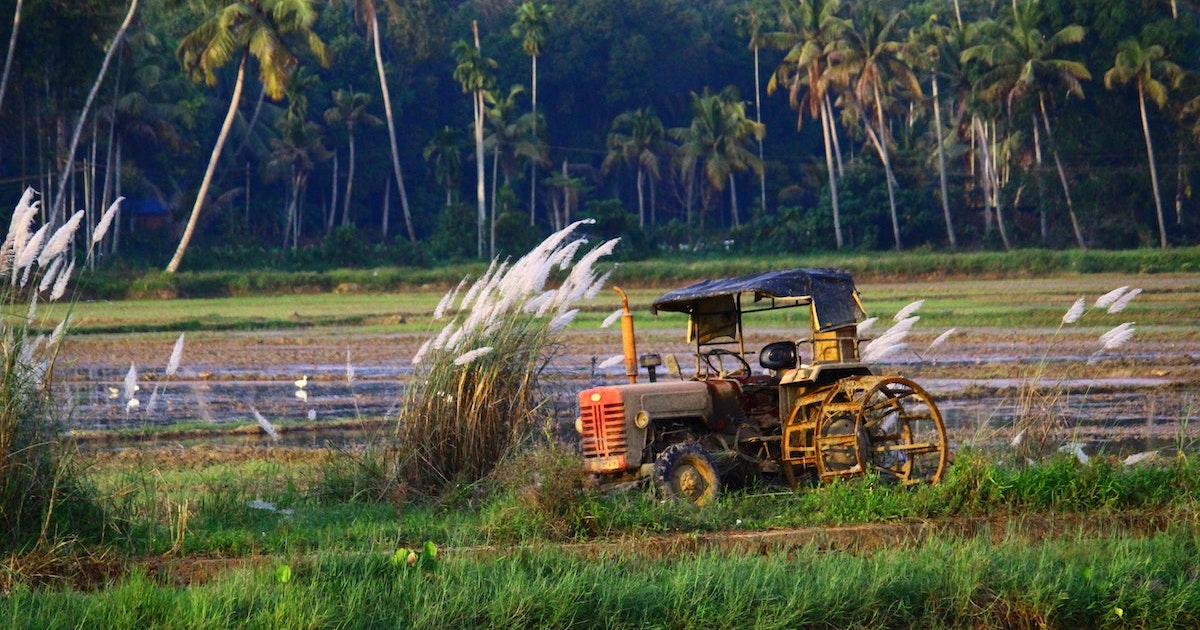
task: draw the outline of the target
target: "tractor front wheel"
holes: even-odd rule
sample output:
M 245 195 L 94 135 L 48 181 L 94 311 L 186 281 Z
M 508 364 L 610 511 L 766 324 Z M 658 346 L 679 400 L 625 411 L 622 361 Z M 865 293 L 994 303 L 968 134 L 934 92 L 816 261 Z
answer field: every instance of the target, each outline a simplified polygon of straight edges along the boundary
M 655 485 L 664 496 L 702 506 L 715 500 L 719 492 L 719 477 L 716 466 L 705 450 L 696 442 L 680 442 L 669 446 L 656 458 L 653 476 Z

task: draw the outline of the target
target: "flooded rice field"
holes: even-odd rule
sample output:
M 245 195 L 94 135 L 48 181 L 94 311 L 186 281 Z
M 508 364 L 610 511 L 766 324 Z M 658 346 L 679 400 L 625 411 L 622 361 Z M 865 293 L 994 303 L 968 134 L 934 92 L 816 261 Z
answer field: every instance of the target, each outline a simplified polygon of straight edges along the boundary
M 189 333 L 180 368 L 170 377 L 163 373 L 174 339 L 158 335 L 94 335 L 71 339 L 59 366 L 72 431 L 85 434 L 136 433 L 138 429 L 189 426 L 189 441 L 275 442 L 258 428 L 255 412 L 283 430 L 279 442 L 304 446 L 345 445 L 369 441 L 395 419 L 407 383 L 414 377 L 410 358 L 425 337 L 413 334 L 364 334 L 350 329 L 321 331 Z M 959 331 L 933 351 L 899 353 L 877 367 L 880 372 L 906 375 L 922 385 L 937 401 L 955 443 L 1007 443 L 1018 437 L 1084 445 L 1087 452 L 1114 455 L 1193 448 L 1200 433 L 1192 424 L 1200 410 L 1200 333 L 1142 331 L 1126 348 L 1105 354 L 1090 353 L 1092 332 L 1071 337 L 1038 330 L 1012 332 L 980 328 Z M 575 416 L 574 393 L 592 384 L 624 382 L 623 367 L 597 367 L 619 350 L 619 331 L 570 331 L 542 379 L 543 392 L 566 436 Z M 639 332 L 639 350 L 676 354 L 686 375 L 691 355 L 674 331 Z M 909 348 L 926 348 L 935 334 L 914 333 Z M 766 331 L 746 347 L 785 337 L 784 331 Z

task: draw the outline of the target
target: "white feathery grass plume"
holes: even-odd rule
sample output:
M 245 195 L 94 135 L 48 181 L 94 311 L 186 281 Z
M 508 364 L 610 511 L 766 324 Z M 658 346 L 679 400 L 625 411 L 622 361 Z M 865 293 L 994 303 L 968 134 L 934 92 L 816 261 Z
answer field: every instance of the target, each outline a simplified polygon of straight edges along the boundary
M 858 323 L 856 327 L 856 336 L 861 339 L 869 333 L 878 319 L 878 317 L 870 317 Z
M 121 204 L 125 198 L 122 196 L 117 198 L 103 214 L 93 233 L 92 242 L 93 245 L 101 241 L 104 237 L 109 229 L 115 215 Z
M 454 331 L 459 328 L 457 320 L 453 320 L 444 326 L 437 336 L 433 339 L 432 344 L 428 349 L 440 349 L 444 348 L 447 341 Z
M 909 317 L 923 306 L 925 299 L 920 299 L 910 303 L 897 312 L 893 319 L 893 321 L 899 322 Z
M 76 262 L 72 260 L 65 270 L 59 273 L 50 296 L 49 299 L 52 302 L 59 300 L 65 293 L 69 281 L 72 277 Z
M 882 335 L 868 344 L 862 354 L 863 361 L 868 362 L 879 361 L 907 347 L 903 341 L 913 326 L 921 318 L 917 316 L 910 316 L 898 322 L 885 331 Z
M 609 328 L 624 315 L 624 309 L 618 308 L 608 315 L 602 322 L 600 326 L 602 328 Z
M 65 332 L 68 329 L 71 316 L 67 315 L 55 328 L 49 338 L 49 347 L 54 348 L 64 339 Z
M 1131 301 L 1141 293 L 1142 289 L 1138 288 L 1134 288 L 1123 295 L 1109 306 L 1107 312 L 1111 314 L 1119 313 L 1125 310 Z
M 35 191 L 31 188 L 26 188 L 12 215 L 8 232 L 3 243 L 0 247 L 0 271 L 7 271 L 16 258 L 23 249 L 31 233 L 31 225 L 40 204 L 32 201 Z
M 126 399 L 132 399 L 136 393 L 140 388 L 137 384 L 138 373 L 135 364 L 131 362 L 130 367 L 125 376 L 123 384 L 123 394 Z
M 531 314 L 540 310 L 543 305 L 554 297 L 555 291 L 552 290 L 542 291 L 542 292 L 526 301 L 525 305 L 522 307 L 522 311 L 527 314 Z
M 38 287 L 38 293 L 44 293 L 54 284 L 58 273 L 62 267 L 65 259 L 62 257 L 56 257 L 43 275 Z
M 925 353 L 927 353 L 944 343 L 947 339 L 957 331 L 957 328 L 950 328 L 941 334 L 931 342 Z
M 280 438 L 277 429 L 253 407 L 251 407 L 252 414 L 259 425 L 262 429 L 271 439 L 276 441 Z
M 1130 339 L 1134 332 L 1134 322 L 1125 322 L 1115 327 L 1102 335 L 1099 340 L 1103 350 L 1114 350 L 1126 344 Z
M 470 307 L 481 290 L 490 282 L 491 276 L 495 271 L 498 264 L 497 260 L 493 259 L 487 271 L 482 275 L 473 283 L 464 296 L 460 305 L 460 309 L 466 309 Z
M 607 271 L 594 281 L 590 287 L 586 291 L 583 296 L 583 300 L 592 300 L 597 297 L 612 275 L 616 270 L 616 266 L 615 266 Z
M 166 376 L 171 376 L 175 374 L 180 366 L 185 338 L 184 333 L 181 333 L 174 345 L 165 370 Z
M 20 359 L 23 364 L 30 365 L 34 363 L 34 358 L 38 351 L 46 341 L 45 335 L 40 335 L 35 338 L 22 344 Z
M 72 215 L 70 219 L 56 230 L 40 253 L 37 260 L 40 267 L 45 267 L 52 258 L 61 254 L 67 249 L 84 215 L 84 211 L 81 210 Z
M 611 254 L 620 239 L 616 238 L 605 242 L 589 251 L 575 263 L 567 277 L 559 288 L 555 298 L 539 311 L 538 316 L 544 315 L 552 309 L 565 309 L 582 297 L 594 283 L 594 266 L 601 257 Z
M 1086 307 L 1086 299 L 1081 297 L 1082 298 L 1077 299 L 1067 312 L 1062 316 L 1062 324 L 1072 324 L 1078 321 L 1083 314 Z
M 445 345 L 441 348 L 449 352 L 454 352 L 458 350 L 460 341 L 466 336 L 464 334 L 467 329 L 464 327 L 460 327 L 451 334 L 447 339 Z
M 547 259 L 548 269 L 556 265 L 562 270 L 566 270 L 571 265 L 572 261 L 580 248 L 589 241 L 585 238 L 580 238 L 573 241 L 560 249 L 552 256 Z
M 353 384 L 356 376 L 354 367 L 351 361 L 351 350 L 347 347 L 346 354 L 346 379 L 348 384 Z
M 1026 433 L 1026 429 L 1021 429 L 1013 438 L 1010 443 L 1010 447 L 1016 448 L 1021 444 Z
M 419 365 L 423 358 L 430 348 L 432 341 L 431 339 L 427 339 L 419 348 L 412 358 L 410 363 L 413 365 Z
M 613 355 L 606 359 L 598 365 L 598 369 L 607 369 L 613 367 L 622 363 L 624 359 L 624 355 Z
M 897 342 L 879 345 L 878 340 L 871 343 L 868 347 L 862 354 L 862 360 L 865 362 L 879 362 L 894 355 L 907 348 L 909 344 L 902 342 Z
M 1129 288 L 1127 285 L 1117 288 L 1105 293 L 1096 300 L 1094 304 L 1094 308 L 1107 308 L 1120 298 Z
M 553 333 L 561 332 L 564 329 L 570 324 L 579 313 L 579 309 L 571 309 L 556 316 L 551 322 L 548 329 Z
M 467 277 L 465 275 L 455 288 L 447 292 L 439 302 L 434 312 L 433 316 L 434 320 L 439 320 L 445 317 L 447 311 L 452 305 L 467 281 Z
M 33 321 L 36 314 L 39 302 L 38 295 L 35 291 L 30 297 L 30 302 L 26 316 L 26 321 L 31 322 Z
M 485 356 L 493 351 L 495 349 L 490 346 L 484 346 L 464 353 L 457 357 L 453 362 L 455 366 L 464 366 L 469 364 L 479 358 Z
M 37 258 L 42 248 L 42 244 L 45 238 L 49 228 L 49 224 L 44 224 L 30 237 L 24 246 L 17 254 L 16 261 L 13 267 L 13 283 L 15 284 L 18 272 L 30 267 Z

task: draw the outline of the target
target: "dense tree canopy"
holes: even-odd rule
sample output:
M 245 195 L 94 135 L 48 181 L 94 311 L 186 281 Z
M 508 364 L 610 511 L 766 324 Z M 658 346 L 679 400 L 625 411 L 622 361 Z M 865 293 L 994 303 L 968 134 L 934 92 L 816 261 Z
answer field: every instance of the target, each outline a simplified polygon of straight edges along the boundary
M 276 39 L 221 40 L 214 16 L 244 15 L 267 0 L 141 0 L 132 26 L 112 46 L 111 68 L 99 71 L 131 0 L 4 0 L 1 40 L 13 42 L 0 101 L 0 189 L 13 204 L 27 186 L 49 196 L 65 184 L 67 206 L 94 212 L 125 196 L 121 222 L 104 243 L 100 264 L 164 266 L 188 227 L 193 248 L 183 268 L 254 260 L 261 248 L 313 253 L 304 264 L 427 262 L 516 252 L 566 220 L 623 209 L 628 242 L 656 246 L 798 252 L 834 248 L 1165 247 L 1200 244 L 1200 201 L 1191 194 L 1200 164 L 1200 11 L 1195 4 L 1145 0 L 482 0 L 296 1 L 313 9 L 311 25 Z M 467 52 L 495 62 L 485 83 L 463 89 L 463 57 Z M 90 109 L 84 103 L 98 77 L 103 79 Z M 83 130 L 77 151 L 68 150 L 74 129 Z M 476 137 L 487 139 L 483 153 L 469 151 Z M 278 73 L 280 50 L 296 51 Z

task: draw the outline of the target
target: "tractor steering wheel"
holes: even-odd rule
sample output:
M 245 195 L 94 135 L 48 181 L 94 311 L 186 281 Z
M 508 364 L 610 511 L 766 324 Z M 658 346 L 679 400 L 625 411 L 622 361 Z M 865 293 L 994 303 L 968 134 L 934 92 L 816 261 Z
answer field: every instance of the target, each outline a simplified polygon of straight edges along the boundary
M 712 348 L 701 353 L 709 369 L 716 373 L 722 377 L 739 374 L 750 376 L 752 372 L 750 365 L 741 355 L 736 352 L 723 348 Z M 740 366 L 735 370 L 726 372 L 723 368 L 723 356 L 728 356 L 733 357 Z

